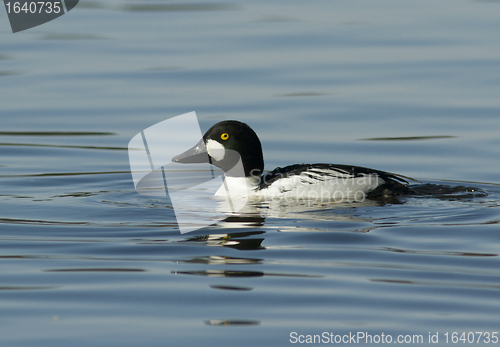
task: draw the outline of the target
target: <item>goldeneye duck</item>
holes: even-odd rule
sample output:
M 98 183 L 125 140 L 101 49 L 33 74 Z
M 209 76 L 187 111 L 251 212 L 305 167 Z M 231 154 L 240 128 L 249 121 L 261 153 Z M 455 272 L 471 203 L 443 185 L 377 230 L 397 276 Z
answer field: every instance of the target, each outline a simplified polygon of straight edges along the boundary
M 264 163 L 261 143 L 257 135 L 247 124 L 233 120 L 226 120 L 212 126 L 195 146 L 181 154 L 174 157 L 171 161 L 179 163 L 202 163 L 207 162 L 222 169 L 225 173 L 226 177 L 223 185 L 215 195 L 221 194 L 223 188 L 228 189 L 233 197 L 243 192 L 250 196 L 268 199 L 284 198 L 289 199 L 315 199 L 341 201 L 339 200 L 361 201 L 366 198 L 375 199 L 392 197 L 396 195 L 409 194 L 414 192 L 408 185 L 408 181 L 413 179 L 400 175 L 357 166 L 319 163 L 320 164 L 296 164 L 281 168 L 277 168 L 270 172 L 264 174 Z M 234 170 L 239 161 L 242 165 L 242 170 Z

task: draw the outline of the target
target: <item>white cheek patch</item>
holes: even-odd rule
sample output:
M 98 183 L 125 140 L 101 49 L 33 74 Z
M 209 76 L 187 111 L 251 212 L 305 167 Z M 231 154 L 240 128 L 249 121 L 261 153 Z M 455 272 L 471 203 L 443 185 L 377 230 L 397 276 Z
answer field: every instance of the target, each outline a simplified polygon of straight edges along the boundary
M 207 151 L 210 156 L 217 161 L 221 161 L 224 158 L 225 154 L 225 149 L 223 145 L 216 141 L 209 139 L 206 144 Z

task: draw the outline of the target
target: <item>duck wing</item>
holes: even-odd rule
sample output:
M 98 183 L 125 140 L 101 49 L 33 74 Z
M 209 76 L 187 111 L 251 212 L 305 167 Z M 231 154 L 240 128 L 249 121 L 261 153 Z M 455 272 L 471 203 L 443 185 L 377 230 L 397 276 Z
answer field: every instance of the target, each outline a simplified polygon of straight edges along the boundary
M 279 167 L 261 176 L 259 184 L 259 189 L 264 189 L 281 179 L 296 176 L 300 176 L 301 182 L 305 184 L 313 184 L 322 182 L 328 179 L 353 179 L 373 175 L 377 175 L 385 182 L 372 191 L 368 197 L 375 198 L 381 196 L 409 194 L 413 193 L 412 189 L 408 187 L 409 181 L 418 181 L 406 176 L 368 168 L 350 165 L 318 163 L 319 164 L 297 164 L 284 167 Z

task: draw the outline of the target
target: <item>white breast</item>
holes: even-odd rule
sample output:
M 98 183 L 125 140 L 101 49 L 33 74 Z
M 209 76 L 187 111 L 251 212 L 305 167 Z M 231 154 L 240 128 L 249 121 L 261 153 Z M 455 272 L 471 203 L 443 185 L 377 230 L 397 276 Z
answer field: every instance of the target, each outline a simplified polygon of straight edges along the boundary
M 259 179 L 251 177 L 234 177 L 226 176 L 223 184 L 218 190 L 215 194 L 215 196 L 225 197 L 227 193 L 231 198 L 238 197 L 249 197 L 254 195 L 256 190 L 258 186 Z

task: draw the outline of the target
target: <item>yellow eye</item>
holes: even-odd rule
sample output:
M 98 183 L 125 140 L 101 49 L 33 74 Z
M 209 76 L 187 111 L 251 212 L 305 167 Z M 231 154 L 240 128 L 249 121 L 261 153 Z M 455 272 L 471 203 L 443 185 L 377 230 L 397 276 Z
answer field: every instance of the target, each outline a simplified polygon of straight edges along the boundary
M 221 135 L 221 139 L 223 140 L 227 140 L 229 137 L 230 136 L 226 133 L 224 133 Z

